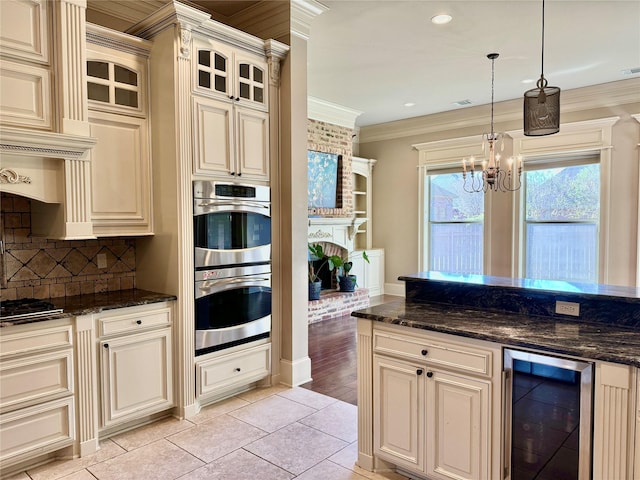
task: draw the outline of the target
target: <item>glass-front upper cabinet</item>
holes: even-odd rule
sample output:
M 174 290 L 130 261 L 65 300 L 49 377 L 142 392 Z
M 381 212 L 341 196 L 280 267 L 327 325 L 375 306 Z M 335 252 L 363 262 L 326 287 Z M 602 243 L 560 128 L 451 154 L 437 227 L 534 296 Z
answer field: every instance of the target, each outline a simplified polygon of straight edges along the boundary
M 131 113 L 144 114 L 146 110 L 144 94 L 144 86 L 146 81 L 144 63 L 139 64 L 135 61 L 126 61 L 124 55 L 120 58 L 112 58 L 108 55 L 101 55 L 101 58 L 87 58 L 87 92 L 90 109 L 110 110 L 122 113 Z
M 234 50 L 233 48 L 208 41 L 201 42 L 196 42 L 195 69 L 195 90 L 204 93 L 220 95 L 240 104 L 249 105 L 265 110 L 268 106 L 267 101 L 267 62 L 258 56 Z

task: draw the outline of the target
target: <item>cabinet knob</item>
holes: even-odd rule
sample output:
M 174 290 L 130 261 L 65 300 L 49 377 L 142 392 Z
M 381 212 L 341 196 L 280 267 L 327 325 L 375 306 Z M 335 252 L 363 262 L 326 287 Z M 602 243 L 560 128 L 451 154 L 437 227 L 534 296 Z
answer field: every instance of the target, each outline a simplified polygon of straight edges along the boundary
M 426 374 L 428 378 L 432 378 L 433 376 L 433 372 L 429 371 L 430 372 L 426 372 L 428 373 Z
M 230 175 L 234 176 L 237 174 L 234 172 L 230 172 Z
M 142 320 L 138 320 L 137 319 L 136 324 L 141 325 L 142 324 Z
M 242 368 L 239 367 L 235 368 L 235 370 L 236 372 L 240 372 L 242 370 L 240 369 Z
M 240 97 L 236 97 L 235 100 L 238 101 L 240 100 Z
M 234 99 L 233 95 L 230 95 L 229 98 L 233 100 Z
M 237 176 L 239 177 L 243 174 L 240 172 L 236 174 L 238 175 Z
M 109 347 L 109 345 L 110 344 L 107 343 L 103 344 L 103 347 L 106 349 L 110 348 Z
M 422 351 L 421 349 L 421 353 L 424 357 L 425 356 L 428 354 L 428 350 L 427 349 L 423 349 Z
M 422 375 L 423 371 L 422 369 L 418 369 L 416 372 L 417 375 Z

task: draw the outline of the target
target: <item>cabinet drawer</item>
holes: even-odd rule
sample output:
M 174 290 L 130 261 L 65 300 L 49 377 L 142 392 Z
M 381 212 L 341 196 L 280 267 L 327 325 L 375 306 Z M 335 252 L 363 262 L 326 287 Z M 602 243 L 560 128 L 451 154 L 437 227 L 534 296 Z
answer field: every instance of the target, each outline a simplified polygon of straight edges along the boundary
M 271 348 L 270 343 L 254 347 L 245 351 L 240 351 L 230 354 L 221 356 L 201 363 L 196 366 L 198 395 L 199 397 L 217 392 L 234 386 L 251 383 L 267 376 L 270 371 Z
M 100 337 L 124 333 L 134 332 L 167 326 L 171 324 L 171 311 L 170 307 L 166 306 L 161 308 L 155 308 L 151 310 L 147 307 L 134 307 L 122 309 L 118 309 L 117 313 L 104 315 L 98 318 L 98 334 Z
M 2 412 L 69 395 L 73 393 L 73 350 L 67 350 L 38 355 L 34 355 L 22 359 L 3 362 L 0 368 L 0 412 Z
M 0 461 L 3 466 L 10 463 L 15 463 L 35 453 L 42 454 L 59 449 L 71 444 L 75 438 L 74 409 L 74 400 L 72 396 L 62 399 L 23 409 L 0 416 Z
M 38 322 L 21 326 L 5 327 L 0 330 L 0 358 L 6 358 L 15 355 L 21 355 L 33 353 L 40 351 L 64 348 L 72 348 L 73 342 L 72 327 L 68 319 L 60 321 L 54 321 Z
M 452 369 L 483 376 L 490 376 L 492 372 L 492 351 L 460 345 L 437 339 L 422 338 L 418 336 L 407 336 L 390 332 L 374 331 L 374 348 L 375 352 L 399 357 Z

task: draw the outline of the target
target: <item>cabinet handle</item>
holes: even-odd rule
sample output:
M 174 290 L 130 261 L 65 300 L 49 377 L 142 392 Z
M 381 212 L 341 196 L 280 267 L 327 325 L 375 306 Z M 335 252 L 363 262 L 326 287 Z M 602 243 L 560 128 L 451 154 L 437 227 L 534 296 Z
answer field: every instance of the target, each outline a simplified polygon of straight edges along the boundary
M 423 371 L 422 369 L 418 369 L 416 372 L 416 374 L 419 375 L 417 376 L 422 375 Z
M 104 346 L 103 347 L 106 349 L 110 348 L 109 347 L 109 344 L 107 343 L 102 345 Z
M 428 373 L 426 374 L 428 378 L 432 378 L 433 376 L 433 372 L 429 371 L 430 372 L 426 372 Z
M 242 368 L 239 367 L 235 368 L 235 370 L 236 372 L 240 372 L 242 370 L 240 369 Z
M 142 324 L 142 320 L 138 320 L 137 319 L 136 324 L 141 325 Z
M 425 356 L 428 354 L 428 350 L 427 349 L 423 349 L 422 351 L 421 349 L 421 353 L 424 357 Z

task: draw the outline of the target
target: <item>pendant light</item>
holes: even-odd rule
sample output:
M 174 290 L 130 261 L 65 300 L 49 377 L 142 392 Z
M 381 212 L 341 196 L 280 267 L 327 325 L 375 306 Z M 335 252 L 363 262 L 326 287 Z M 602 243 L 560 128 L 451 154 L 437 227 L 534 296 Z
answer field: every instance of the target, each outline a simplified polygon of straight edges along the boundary
M 542 61 L 541 74 L 540 78 L 537 82 L 537 88 L 526 91 L 524 95 L 524 135 L 529 136 L 541 136 L 553 134 L 558 132 L 560 127 L 560 87 L 548 86 L 548 82 L 544 77 L 544 15 L 545 1 L 542 2 Z

